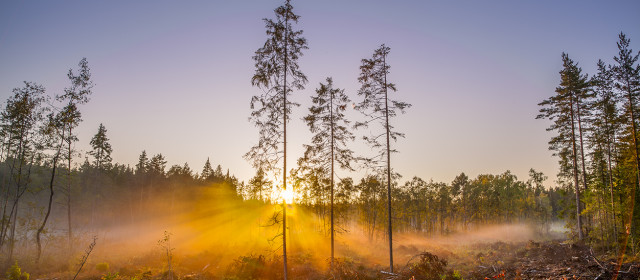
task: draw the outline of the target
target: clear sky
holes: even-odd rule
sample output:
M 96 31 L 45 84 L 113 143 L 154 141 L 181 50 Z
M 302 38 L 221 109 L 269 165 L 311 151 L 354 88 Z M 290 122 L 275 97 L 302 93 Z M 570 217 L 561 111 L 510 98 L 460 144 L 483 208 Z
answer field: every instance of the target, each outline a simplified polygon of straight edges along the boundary
M 289 162 L 293 163 L 302 153 L 302 144 L 311 142 L 308 130 L 300 119 L 307 111 L 310 95 L 328 75 L 356 101 L 360 60 L 370 56 L 382 42 L 390 47 L 391 81 L 397 84 L 396 98 L 413 104 L 409 111 L 391 122 L 407 136 L 394 145 L 400 152 L 391 158 L 395 169 L 407 180 L 414 176 L 448 182 L 461 172 L 473 177 L 485 173 L 501 173 L 508 169 L 526 181 L 529 168 L 534 168 L 555 179 L 557 160 L 547 148 L 547 141 L 553 135 L 545 130 L 549 122 L 535 119 L 539 102 L 553 94 L 558 82 L 562 51 L 567 52 L 587 73 L 594 74 L 598 58 L 610 63 L 616 52 L 617 34 L 622 31 L 630 36 L 633 50 L 640 50 L 640 1 L 456 1 L 307 0 L 293 1 L 294 11 L 302 17 L 297 27 L 303 30 L 309 46 L 298 64 L 310 80 L 305 90 L 296 92 L 294 99 L 303 105 L 295 110 L 289 130 Z M 170 165 L 187 163 L 199 172 L 207 158 L 247 181 L 255 172 L 242 156 L 257 140 L 257 130 L 248 122 L 250 97 L 261 92 L 249 84 L 254 68 L 251 56 L 266 40 L 263 18 L 273 18 L 273 10 L 284 1 L 42 1 L 0 1 L 0 99 L 3 107 L 13 88 L 20 87 L 25 80 L 43 84 L 50 95 L 59 94 L 69 84 L 65 74 L 86 56 L 96 85 L 90 102 L 80 108 L 84 120 L 78 129 L 78 149 L 86 151 L 101 122 L 107 127 L 115 162 L 134 165 L 143 149 L 150 155 L 162 153 Z

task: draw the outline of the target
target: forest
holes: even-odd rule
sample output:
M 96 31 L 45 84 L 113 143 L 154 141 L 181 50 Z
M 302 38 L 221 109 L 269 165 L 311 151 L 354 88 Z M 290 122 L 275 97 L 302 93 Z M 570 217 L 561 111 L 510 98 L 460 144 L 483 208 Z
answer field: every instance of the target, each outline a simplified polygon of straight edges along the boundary
M 527 178 L 519 178 L 510 171 L 469 177 L 463 172 L 447 183 L 395 172 L 392 154 L 400 152 L 393 145 L 406 136 L 392 125 L 396 117 L 410 110 L 411 104 L 395 99 L 396 85 L 387 79 L 393 62 L 389 45 L 376 46 L 371 57 L 360 60 L 357 94 L 349 95 L 329 77 L 317 86 L 309 108 L 300 108 L 289 96 L 310 85 L 298 61 L 308 46 L 290 0 L 274 10 L 276 17 L 264 19 L 267 39 L 254 53 L 255 74 L 247 79 L 259 94 L 250 98 L 251 121 L 259 135 L 243 157 L 253 165 L 256 174 L 245 182 L 214 158 L 205 162 L 168 166 L 165 156 L 141 151 L 134 166 L 113 162 L 108 128 L 101 123 L 90 141 L 91 151 L 81 152 L 75 148 L 84 105 L 90 102 L 96 84 L 87 57 L 67 72 L 68 82 L 62 94 L 50 94 L 42 84 L 24 81 L 3 104 L 0 119 L 0 278 L 13 280 L 44 279 L 414 279 L 636 279 L 640 274 L 640 204 L 634 203 L 639 199 L 640 167 L 638 124 L 640 117 L 640 52 L 632 50 L 631 40 L 622 32 L 612 59 L 580 62 L 597 64 L 597 73 L 584 73 L 578 63 L 562 52 L 557 89 L 538 104 L 539 115 L 531 117 L 546 120 L 553 135 L 548 144 L 560 164 L 556 181 L 550 182 L 548 175 L 531 168 Z M 304 154 L 287 155 L 287 139 L 287 130 L 308 130 L 313 137 L 303 144 Z M 304 127 L 288 126 L 293 110 L 305 111 Z M 363 155 L 352 148 L 357 142 L 369 148 Z M 360 114 L 357 119 L 345 112 L 349 107 Z

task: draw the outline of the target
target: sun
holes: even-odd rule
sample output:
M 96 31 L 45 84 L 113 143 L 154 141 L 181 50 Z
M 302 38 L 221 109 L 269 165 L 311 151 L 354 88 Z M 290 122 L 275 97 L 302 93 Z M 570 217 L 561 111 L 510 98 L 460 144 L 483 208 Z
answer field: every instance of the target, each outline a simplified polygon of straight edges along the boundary
M 292 189 L 293 188 L 288 188 L 282 191 L 282 197 L 286 203 L 287 204 L 293 204 L 294 198 L 294 193 Z

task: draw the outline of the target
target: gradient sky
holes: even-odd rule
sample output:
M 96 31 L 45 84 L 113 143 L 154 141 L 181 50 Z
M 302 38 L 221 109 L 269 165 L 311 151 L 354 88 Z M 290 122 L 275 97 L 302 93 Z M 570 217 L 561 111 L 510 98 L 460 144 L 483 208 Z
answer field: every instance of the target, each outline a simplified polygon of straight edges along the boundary
M 405 181 L 414 176 L 448 182 L 462 171 L 471 177 L 486 173 L 495 174 L 510 170 L 524 181 L 531 167 L 555 179 L 557 160 L 547 148 L 547 142 L 553 134 L 545 131 L 549 121 L 535 119 L 539 102 L 552 95 L 558 83 L 562 51 L 566 52 L 589 74 L 595 73 L 597 59 L 611 63 L 616 51 L 617 34 L 622 31 L 630 36 L 633 50 L 640 50 L 640 1 L 373 1 L 371 0 L 293 1 L 294 11 L 302 17 L 297 27 L 303 30 L 309 46 L 298 64 L 309 79 L 306 90 L 295 92 L 294 100 L 303 104 L 295 110 L 289 133 L 289 160 L 292 164 L 302 153 L 302 144 L 310 142 L 310 134 L 300 118 L 307 113 L 311 93 L 328 75 L 333 77 L 335 86 L 342 88 L 357 102 L 359 60 L 370 57 L 379 44 L 386 43 L 391 49 L 388 61 L 392 68 L 389 78 L 399 89 L 392 97 L 414 104 L 406 114 L 392 120 L 392 124 L 407 135 L 394 146 L 401 152 L 392 156 L 392 163 Z M 252 55 L 266 40 L 263 18 L 273 18 L 273 10 L 283 1 L 4 1 L 0 2 L 0 101 L 3 107 L 13 88 L 21 87 L 24 80 L 43 84 L 51 96 L 61 93 L 68 84 L 66 72 L 87 56 L 96 86 L 90 102 L 80 108 L 84 120 L 78 129 L 78 150 L 89 151 L 89 139 L 96 133 L 100 122 L 107 127 L 115 162 L 134 165 L 143 149 L 150 155 L 162 153 L 170 165 L 187 163 L 199 172 L 207 158 L 247 181 L 255 172 L 242 156 L 257 140 L 257 130 L 248 122 L 250 97 L 261 92 L 249 83 L 254 70 Z

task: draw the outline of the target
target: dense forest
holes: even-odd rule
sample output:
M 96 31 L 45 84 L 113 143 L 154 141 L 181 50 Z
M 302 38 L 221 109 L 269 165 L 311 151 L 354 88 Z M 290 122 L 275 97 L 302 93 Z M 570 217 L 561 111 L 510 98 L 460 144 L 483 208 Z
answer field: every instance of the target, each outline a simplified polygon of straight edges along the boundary
M 264 19 L 268 38 L 253 56 L 256 71 L 250 82 L 263 94 L 252 97 L 250 121 L 259 129 L 258 142 L 243 156 L 255 166 L 255 176 L 245 181 L 235 177 L 234 172 L 208 159 L 200 168 L 185 164 L 169 166 L 163 154 L 149 155 L 143 150 L 134 166 L 114 162 L 107 126 L 100 124 L 90 143 L 92 150 L 81 154 L 74 146 L 79 141 L 74 131 L 82 121 L 83 105 L 89 102 L 95 84 L 87 58 L 67 73 L 69 83 L 62 94 L 53 95 L 37 82 L 23 82 L 6 101 L 0 116 L 0 271 L 15 270 L 17 263 L 35 273 L 69 273 L 61 277 L 76 278 L 89 258 L 132 258 L 130 263 L 161 266 L 163 277 L 177 277 L 174 257 L 181 255 L 182 265 L 207 269 L 212 262 L 189 262 L 189 253 L 196 259 L 215 259 L 213 276 L 241 279 L 268 277 L 301 277 L 300 263 L 306 254 L 337 279 L 336 271 L 344 268 L 355 248 L 376 244 L 377 264 L 390 275 L 402 275 L 401 264 L 393 262 L 394 251 L 407 248 L 393 243 L 408 238 L 437 238 L 478 231 L 498 225 L 524 225 L 538 237 L 549 237 L 553 228 L 560 223 L 564 238 L 588 246 L 601 255 L 634 258 L 640 249 L 639 206 L 640 160 L 638 141 L 640 78 L 639 53 L 632 50 L 629 39 L 621 32 L 617 44 L 619 51 L 610 62 L 597 60 L 598 72 L 588 75 L 564 52 L 557 90 L 541 103 L 538 118 L 551 121 L 548 130 L 555 133 L 548 146 L 559 160 L 558 180 L 549 184 L 548 176 L 531 168 L 528 178 L 518 178 L 508 170 L 498 174 L 480 174 L 474 178 L 461 173 L 448 183 L 396 173 L 392 166 L 393 145 L 405 135 L 391 124 L 412 105 L 392 98 L 397 86 L 388 80 L 390 48 L 383 43 L 360 65 L 360 90 L 353 96 L 336 86 L 330 76 L 317 87 L 304 121 L 313 136 L 304 147 L 304 155 L 287 155 L 287 141 L 287 126 L 292 111 L 299 105 L 287 98 L 306 86 L 307 78 L 296 62 L 308 46 L 302 31 L 294 28 L 299 19 L 289 1 L 275 10 L 276 19 Z M 249 266 L 264 262 L 271 257 L 282 270 L 268 275 L 246 275 Z M 351 148 L 357 140 L 369 146 L 372 154 L 358 154 Z M 138 254 L 161 255 L 150 258 L 156 262 L 137 262 L 131 256 Z M 107 274 L 102 278 L 130 276 L 144 277 L 121 268 L 120 275 Z M 350 120 L 344 112 L 351 105 L 362 118 Z M 84 270 L 110 271 L 89 261 L 94 265 Z M 441 270 L 442 277 L 461 277 Z M 297 158 L 296 164 L 287 166 L 287 158 Z M 155 242 L 156 248 L 144 248 Z M 399 260 L 407 262 L 405 253 Z

